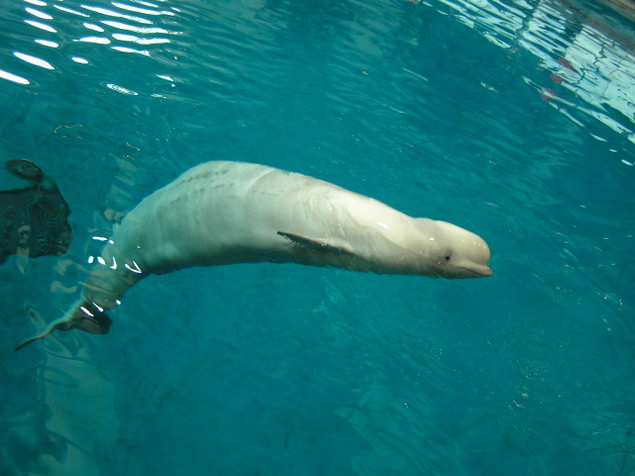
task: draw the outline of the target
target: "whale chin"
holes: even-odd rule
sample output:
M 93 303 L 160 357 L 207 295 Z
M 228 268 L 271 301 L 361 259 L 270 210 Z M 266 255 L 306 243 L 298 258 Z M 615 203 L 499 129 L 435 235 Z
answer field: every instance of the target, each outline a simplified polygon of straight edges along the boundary
M 488 265 L 476 264 L 471 263 L 467 265 L 456 265 L 448 267 L 444 266 L 438 269 L 437 277 L 448 279 L 463 279 L 489 277 L 494 274 L 493 270 Z
M 466 275 L 460 277 L 466 278 L 477 277 L 489 277 L 494 274 L 493 270 L 488 266 L 480 266 L 478 267 L 474 267 L 464 268 Z
M 465 268 L 455 271 L 449 272 L 445 270 L 432 277 L 447 279 L 465 279 L 480 278 L 489 277 L 493 275 L 493 271 L 489 268 L 485 270 L 481 269 L 469 269 Z

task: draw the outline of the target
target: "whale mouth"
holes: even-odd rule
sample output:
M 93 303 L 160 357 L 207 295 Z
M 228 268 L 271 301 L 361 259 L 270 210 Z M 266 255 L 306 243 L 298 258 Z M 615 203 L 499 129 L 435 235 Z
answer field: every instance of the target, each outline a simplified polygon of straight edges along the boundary
M 487 265 L 477 268 L 464 268 L 464 270 L 475 275 L 475 277 L 488 277 L 493 275 L 494 273 L 492 269 L 488 266 Z

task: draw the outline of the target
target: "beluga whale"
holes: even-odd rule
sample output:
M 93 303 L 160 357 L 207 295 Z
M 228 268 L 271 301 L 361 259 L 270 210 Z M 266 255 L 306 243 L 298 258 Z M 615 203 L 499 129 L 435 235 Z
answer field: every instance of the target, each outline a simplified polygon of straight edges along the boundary
M 353 192 L 319 179 L 258 164 L 224 161 L 211 161 L 193 167 L 172 182 L 143 199 L 114 229 L 84 284 L 81 297 L 63 316 L 51 322 L 43 332 L 22 342 L 16 350 L 57 330 L 79 329 L 95 334 L 106 334 L 112 322 L 105 312 L 119 305 L 124 294 L 143 278 L 155 274 L 163 274 L 190 267 L 266 262 L 341 268 L 352 271 L 394 274 L 420 275 L 447 278 L 471 278 L 492 276 L 489 247 L 481 237 L 454 224 L 427 218 L 413 218 L 375 199 Z

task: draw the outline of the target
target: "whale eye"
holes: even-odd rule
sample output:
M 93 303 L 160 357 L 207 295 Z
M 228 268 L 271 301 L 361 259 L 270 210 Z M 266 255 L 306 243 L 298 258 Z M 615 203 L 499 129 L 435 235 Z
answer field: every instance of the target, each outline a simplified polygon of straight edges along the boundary
M 441 266 L 445 266 L 451 264 L 452 254 L 450 250 L 444 249 L 446 250 L 439 250 L 435 257 L 437 265 Z

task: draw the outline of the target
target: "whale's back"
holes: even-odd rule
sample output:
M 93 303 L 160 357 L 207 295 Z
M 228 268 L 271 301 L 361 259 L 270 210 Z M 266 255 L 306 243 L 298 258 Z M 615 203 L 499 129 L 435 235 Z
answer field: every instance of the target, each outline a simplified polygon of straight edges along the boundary
M 166 186 L 147 197 L 127 215 L 111 237 L 118 255 L 134 262 L 146 273 L 163 273 L 194 265 L 211 265 L 241 262 L 283 261 L 286 252 L 293 244 L 278 233 L 282 231 L 310 236 L 334 236 L 342 232 L 341 222 L 351 220 L 333 198 L 337 194 L 353 194 L 339 187 L 317 179 L 256 164 L 216 161 L 202 164 L 191 169 Z

